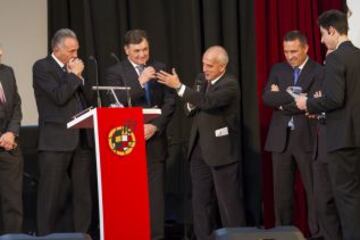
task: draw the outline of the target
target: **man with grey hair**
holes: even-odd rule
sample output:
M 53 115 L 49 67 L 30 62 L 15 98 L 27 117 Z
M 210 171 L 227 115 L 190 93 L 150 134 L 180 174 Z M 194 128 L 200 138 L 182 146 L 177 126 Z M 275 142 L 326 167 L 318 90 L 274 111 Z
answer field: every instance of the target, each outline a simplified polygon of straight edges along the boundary
M 85 82 L 82 73 L 85 65 L 78 57 L 79 44 L 75 33 L 69 29 L 60 29 L 54 35 L 51 43 L 52 47 L 51 55 L 37 61 L 33 67 L 33 85 L 39 116 L 39 140 L 38 144 L 40 180 L 39 178 L 37 213 L 38 235 L 45 235 L 57 231 L 64 231 L 55 227 L 59 226 L 59 220 L 65 207 L 65 201 L 67 194 L 64 190 L 64 183 L 69 180 L 71 189 L 73 218 L 73 229 L 65 229 L 66 231 L 87 232 L 90 224 L 91 211 L 90 170 L 91 156 L 89 134 L 86 130 L 66 129 L 66 123 L 77 113 L 87 107 L 85 96 L 83 91 Z
M 240 89 L 237 79 L 225 72 L 228 62 L 228 54 L 222 46 L 212 46 L 206 50 L 203 56 L 203 72 L 195 81 L 195 89 L 190 88 L 181 83 L 174 69 L 172 74 L 161 71 L 157 74 L 159 82 L 177 90 L 178 95 L 187 103 L 186 110 L 193 119 L 189 142 L 188 157 L 190 164 L 193 189 L 192 195 L 194 223 L 194 229 L 198 240 L 211 239 L 213 231 L 217 228 L 216 221 L 216 199 L 223 227 L 245 226 L 245 218 L 243 206 L 243 198 L 240 169 L 241 163 L 240 95 Z
M 0 61 L 0 203 L 0 213 L 1 219 L 0 230 L 0 234 L 9 233 L 18 233 L 22 231 L 23 211 L 22 200 L 23 160 L 21 151 L 18 145 L 17 138 L 19 136 L 20 124 L 22 117 L 20 97 L 18 93 L 15 76 L 12 68 L 1 63 Z M 2 50 L 0 46 L 0 60 L 2 56 Z

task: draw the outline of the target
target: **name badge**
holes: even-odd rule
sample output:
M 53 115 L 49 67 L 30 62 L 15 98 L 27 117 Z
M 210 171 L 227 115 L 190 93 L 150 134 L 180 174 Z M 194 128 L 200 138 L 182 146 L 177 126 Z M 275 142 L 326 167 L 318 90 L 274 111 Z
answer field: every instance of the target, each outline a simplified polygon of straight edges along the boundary
M 228 127 L 223 127 L 225 128 L 222 128 L 215 130 L 215 135 L 216 137 L 220 137 L 229 135 Z

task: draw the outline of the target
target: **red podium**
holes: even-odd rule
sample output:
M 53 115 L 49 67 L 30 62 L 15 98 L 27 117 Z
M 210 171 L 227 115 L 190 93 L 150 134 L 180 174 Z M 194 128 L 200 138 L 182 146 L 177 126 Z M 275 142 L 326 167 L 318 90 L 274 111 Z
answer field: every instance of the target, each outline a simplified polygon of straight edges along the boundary
M 102 108 L 92 109 L 85 113 L 77 117 L 68 123 L 68 128 L 93 128 L 95 137 L 97 168 L 98 192 L 100 224 L 100 240 L 131 239 L 141 240 L 144 239 L 150 239 L 150 228 L 149 203 L 147 169 L 143 123 L 162 113 L 160 109 L 144 109 L 136 107 L 134 108 Z

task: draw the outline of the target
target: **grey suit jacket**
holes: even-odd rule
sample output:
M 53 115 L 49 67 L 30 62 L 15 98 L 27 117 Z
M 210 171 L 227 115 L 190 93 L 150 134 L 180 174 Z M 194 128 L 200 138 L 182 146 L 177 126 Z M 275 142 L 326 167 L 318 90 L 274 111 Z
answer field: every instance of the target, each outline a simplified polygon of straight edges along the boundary
M 188 157 L 189 159 L 196 142 L 197 136 L 202 152 L 202 156 L 205 162 L 210 166 L 220 166 L 229 164 L 241 160 L 241 138 L 240 115 L 240 88 L 237 79 L 229 74 L 224 75 L 213 85 L 205 92 L 208 83 L 205 79 L 203 74 L 200 74 L 195 82 L 201 82 L 202 84 L 199 91 L 186 87 L 183 97 L 184 101 L 189 103 L 196 107 L 189 116 L 193 116 L 193 121 L 190 135 Z
M 15 76 L 13 71 L 11 67 L 1 64 L 0 65 L 0 81 L 4 90 L 4 93 L 6 97 L 6 103 L 0 107 L 0 131 L 5 132 L 9 131 L 14 133 L 16 136 L 19 135 L 20 125 L 22 117 L 21 106 L 21 100 L 17 90 L 17 86 Z

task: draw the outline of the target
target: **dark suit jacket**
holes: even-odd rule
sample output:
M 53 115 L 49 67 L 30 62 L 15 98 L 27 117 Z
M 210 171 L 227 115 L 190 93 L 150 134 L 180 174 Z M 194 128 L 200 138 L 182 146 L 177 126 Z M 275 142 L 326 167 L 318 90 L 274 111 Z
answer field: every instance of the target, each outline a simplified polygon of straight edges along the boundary
M 273 108 L 272 118 L 270 124 L 264 150 L 274 152 L 282 152 L 285 150 L 287 139 L 287 130 L 289 121 L 293 116 L 295 128 L 298 130 L 299 136 L 299 146 L 300 148 L 310 152 L 313 150 L 315 134 L 316 120 L 311 120 L 305 116 L 305 112 L 297 109 L 294 100 L 286 91 L 289 86 L 293 86 L 293 68 L 288 64 L 284 62 L 275 65 L 272 67 L 269 78 L 263 93 L 263 98 L 264 104 Z M 297 85 L 302 87 L 304 93 L 308 93 L 310 97 L 320 88 L 323 76 L 323 69 L 321 65 L 310 59 L 308 60 L 301 72 Z M 271 92 L 271 84 L 276 84 L 280 90 L 279 92 Z M 282 105 L 283 110 L 278 109 Z
M 203 74 L 200 74 L 195 82 L 201 82 L 200 92 L 190 88 L 186 87 L 183 97 L 184 101 L 190 103 L 196 107 L 189 116 L 193 116 L 193 121 L 190 135 L 188 157 L 190 159 L 191 152 L 195 145 L 197 136 L 202 152 L 202 156 L 205 162 L 210 166 L 221 166 L 241 160 L 241 142 L 240 109 L 240 89 L 239 84 L 236 78 L 228 74 L 223 75 L 215 84 L 210 86 L 209 90 L 205 93 L 208 83 Z M 228 133 L 221 133 L 221 129 Z
M 314 113 L 326 112 L 326 118 L 327 150 L 331 151 L 345 148 L 360 147 L 360 50 L 354 46 L 349 40 L 341 44 L 337 49 L 327 56 L 325 67 L 325 77 L 323 87 L 323 97 L 315 99 L 310 97 L 307 102 L 307 107 L 309 112 Z
M 50 56 L 37 61 L 33 67 L 33 85 L 35 96 L 39 117 L 39 142 L 38 149 L 46 151 L 71 151 L 75 149 L 79 143 L 79 129 L 67 129 L 66 126 L 67 122 L 71 120 L 72 116 L 79 112 L 79 102 L 78 97 L 84 98 L 82 91 L 82 81 L 74 74 L 64 72 L 54 59 Z M 86 103 L 84 99 L 83 104 Z
M 22 118 L 21 105 L 21 100 L 17 90 L 17 86 L 15 76 L 12 68 L 2 64 L 0 64 L 0 81 L 4 90 L 5 95 L 6 99 L 6 103 L 0 106 L 0 128 L 1 134 L 8 131 L 13 132 L 17 136 L 19 135 L 20 123 Z
M 133 106 L 150 107 L 156 107 L 161 108 L 162 114 L 149 122 L 157 127 L 159 129 L 152 138 L 147 141 L 147 155 L 154 161 L 161 161 L 165 160 L 167 153 L 167 143 L 166 128 L 175 110 L 175 92 L 169 88 L 159 83 L 154 79 L 150 80 L 151 106 L 146 103 L 145 94 L 145 90 L 141 86 L 138 80 L 138 74 L 127 58 L 119 63 L 112 66 L 106 71 L 106 80 L 105 85 L 114 86 L 127 86 L 131 87 L 130 94 Z M 161 70 L 165 70 L 165 64 L 156 61 L 150 60 L 146 65 L 154 67 L 157 71 Z M 125 91 L 117 91 L 116 94 L 122 104 L 127 105 L 127 96 Z M 115 102 L 109 94 L 106 99 L 107 104 Z

